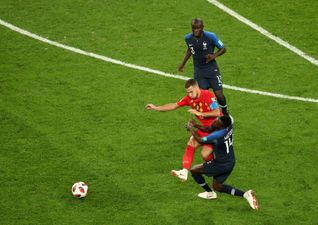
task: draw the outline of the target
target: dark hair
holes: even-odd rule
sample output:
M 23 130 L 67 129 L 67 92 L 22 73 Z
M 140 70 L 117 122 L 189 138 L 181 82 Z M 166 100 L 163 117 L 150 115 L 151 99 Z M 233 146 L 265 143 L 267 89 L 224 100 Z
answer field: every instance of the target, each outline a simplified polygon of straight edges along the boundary
M 199 18 L 194 18 L 193 20 L 192 18 L 191 25 L 193 24 L 195 24 L 199 23 L 203 25 L 203 20 Z
M 185 88 L 189 88 L 191 86 L 198 86 L 198 84 L 196 80 L 194 79 L 191 79 L 187 80 L 185 84 Z
M 232 121 L 230 117 L 228 116 L 224 116 L 226 115 L 222 116 L 221 115 L 220 119 L 222 123 L 223 128 L 225 128 L 231 125 Z

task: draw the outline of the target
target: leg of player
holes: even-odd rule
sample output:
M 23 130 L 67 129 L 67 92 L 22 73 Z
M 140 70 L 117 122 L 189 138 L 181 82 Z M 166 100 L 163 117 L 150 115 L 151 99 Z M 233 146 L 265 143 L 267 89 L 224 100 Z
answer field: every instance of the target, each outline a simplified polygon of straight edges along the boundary
M 212 73 L 211 77 L 208 81 L 210 85 L 210 86 L 213 90 L 214 94 L 215 94 L 220 107 L 221 107 L 222 112 L 224 115 L 228 115 L 226 99 L 223 93 L 223 87 L 222 78 L 219 70 L 218 69 L 214 69 L 213 71 L 212 69 Z
M 251 190 L 245 192 L 235 188 L 229 185 L 220 183 L 215 179 L 213 179 L 213 189 L 220 192 L 225 193 L 236 196 L 243 197 L 247 200 L 252 209 L 258 210 L 258 205 L 254 192 Z
M 195 151 L 198 146 L 200 146 L 200 144 L 191 136 L 188 142 L 183 158 L 183 169 L 181 170 L 172 170 L 171 173 L 172 175 L 177 177 L 182 181 L 186 181 L 188 177 L 188 172 L 191 166 L 192 162 L 194 158 Z
M 205 181 L 204 177 L 202 176 L 204 173 L 204 171 L 203 164 L 198 164 L 200 165 L 193 166 L 190 171 L 191 171 L 192 176 L 195 181 L 206 191 L 201 193 L 200 194 L 199 192 L 198 197 L 206 199 L 215 199 L 217 198 L 217 194 L 213 191 Z
M 196 82 L 197 81 L 200 88 L 200 89 L 207 90 L 212 87 L 209 83 L 207 79 L 203 78 L 196 78 Z
M 203 145 L 201 152 L 201 157 L 203 160 L 207 162 L 213 160 L 214 157 L 212 153 L 213 151 L 212 146 L 210 145 Z
M 227 115 L 229 114 L 227 110 L 227 106 L 226 99 L 223 93 L 223 92 L 222 88 L 221 90 L 214 91 L 215 94 L 217 98 L 217 100 L 221 108 L 223 115 Z
M 260 209 L 259 208 L 257 200 L 253 190 L 249 190 L 245 192 L 243 196 L 248 202 L 251 207 L 252 208 L 256 210 Z

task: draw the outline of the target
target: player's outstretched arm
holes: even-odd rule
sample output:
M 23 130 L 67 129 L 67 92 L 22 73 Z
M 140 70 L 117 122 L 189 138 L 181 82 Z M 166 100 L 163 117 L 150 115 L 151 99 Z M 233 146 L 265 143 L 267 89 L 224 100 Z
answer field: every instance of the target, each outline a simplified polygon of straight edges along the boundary
M 197 141 L 201 144 L 206 143 L 212 143 L 212 141 L 225 136 L 227 132 L 226 133 L 226 129 L 219 130 L 215 131 L 207 136 L 206 136 L 202 138 L 195 132 L 193 128 L 191 128 L 190 131 L 192 135 L 196 140 Z
M 165 111 L 171 111 L 176 109 L 180 107 L 179 106 L 177 103 L 169 103 L 164 105 L 158 106 L 157 106 L 153 104 L 147 104 L 145 108 L 149 110 L 164 112 Z
M 213 110 L 212 111 L 206 112 L 200 112 L 194 109 L 189 109 L 188 112 L 197 116 L 208 117 L 216 117 L 221 115 L 221 112 L 219 108 Z
M 201 138 L 195 131 L 193 127 L 190 127 L 189 130 L 190 131 L 192 135 L 198 143 L 202 144 L 203 143 Z
M 179 72 L 183 72 L 184 71 L 184 67 L 188 60 L 191 56 L 191 52 L 188 48 L 184 56 L 182 63 L 179 65 L 178 70 Z

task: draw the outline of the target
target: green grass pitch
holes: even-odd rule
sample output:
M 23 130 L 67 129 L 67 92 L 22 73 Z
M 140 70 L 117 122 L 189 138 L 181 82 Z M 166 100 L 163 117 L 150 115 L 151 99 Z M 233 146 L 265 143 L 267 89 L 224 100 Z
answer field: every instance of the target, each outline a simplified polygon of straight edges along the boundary
M 307 225 L 318 224 L 318 177 L 317 150 L 318 104 L 254 95 L 225 89 L 230 111 L 236 121 L 234 146 L 237 159 L 236 167 L 227 182 L 244 190 L 254 188 L 260 205 L 260 211 L 254 212 L 244 199 L 221 194 L 216 201 L 206 201 L 196 198 L 201 189 L 191 178 L 183 184 L 170 175 L 170 170 L 179 168 L 188 136 L 184 126 L 189 117 L 185 109 L 167 113 L 148 112 L 143 107 L 148 103 L 162 104 L 179 100 L 184 94 L 184 81 L 159 76 L 108 63 L 57 48 L 26 37 L 0 26 L 0 183 L 0 225 L 35 224 L 122 224 L 221 225 L 236 224 L 253 225 L 302 224 Z M 0 4 L 0 18 L 19 27 L 61 43 L 106 56 L 174 74 L 185 50 L 184 35 L 190 31 L 190 19 L 197 16 L 204 20 L 206 30 L 214 31 L 225 44 L 228 52 L 218 60 L 225 84 L 246 88 L 317 99 L 318 68 L 286 49 L 280 46 L 203 0 L 189 1 L 127 1 L 81 1 L 59 0 L 50 2 L 42 0 L 30 1 L 16 1 L 2 0 Z M 221 0 L 224 4 L 314 57 L 318 59 L 318 22 L 315 10 L 318 6 L 316 0 L 274 1 Z M 80 180 L 87 182 L 90 191 L 86 199 L 76 199 L 71 196 L 70 190 L 73 183 Z M 189 62 L 183 75 L 192 77 L 192 64 Z M 198 152 L 194 163 L 201 163 Z

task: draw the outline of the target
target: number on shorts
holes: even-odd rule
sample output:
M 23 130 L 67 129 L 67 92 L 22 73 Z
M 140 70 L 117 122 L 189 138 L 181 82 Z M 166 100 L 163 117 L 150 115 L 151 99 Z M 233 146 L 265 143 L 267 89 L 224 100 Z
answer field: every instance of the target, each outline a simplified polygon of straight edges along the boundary
M 223 85 L 222 84 L 221 76 L 215 76 L 217 77 L 219 86 Z

